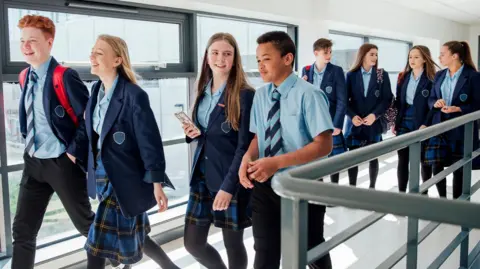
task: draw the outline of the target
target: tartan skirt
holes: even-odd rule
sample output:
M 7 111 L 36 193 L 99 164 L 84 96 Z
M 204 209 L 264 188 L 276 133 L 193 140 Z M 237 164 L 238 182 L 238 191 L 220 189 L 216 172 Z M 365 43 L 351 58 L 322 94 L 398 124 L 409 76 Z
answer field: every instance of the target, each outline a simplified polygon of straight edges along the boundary
M 415 125 L 414 121 L 415 115 L 415 111 L 413 106 L 409 106 L 406 110 L 401 122 L 400 126 L 398 128 L 397 132 L 397 136 L 400 135 L 405 134 L 410 132 L 415 131 Z
M 237 231 L 242 230 L 252 225 L 251 217 L 250 196 L 250 191 L 240 187 L 236 195 L 234 195 L 227 210 L 221 211 L 213 211 L 213 203 L 217 193 L 209 190 L 206 184 L 204 175 L 201 172 L 197 171 L 194 178 L 195 182 L 191 187 L 190 192 L 185 219 L 186 224 L 202 226 L 208 226 L 212 224 L 216 227 Z
M 101 182 L 97 178 L 97 191 L 101 189 L 105 190 L 112 189 L 107 197 L 103 196 L 98 208 L 93 222 L 90 227 L 85 247 L 86 251 L 94 256 L 117 261 L 123 264 L 133 264 L 141 260 L 143 255 L 143 249 L 146 236 L 151 231 L 148 215 L 144 213 L 131 218 L 124 217 L 114 191 L 107 179 Z
M 368 139 L 359 138 L 354 136 L 349 136 L 346 140 L 347 146 L 349 150 L 351 150 L 366 146 L 377 143 L 382 141 L 382 135 L 380 134 L 378 135 L 377 135 Z
M 463 141 L 453 141 L 449 140 L 443 135 L 438 135 L 440 136 L 432 137 L 428 142 L 425 151 L 425 163 L 429 165 L 449 166 L 463 158 L 463 151 L 464 145 Z
M 333 136 L 333 147 L 332 151 L 329 156 L 335 156 L 343 153 L 346 152 L 347 148 L 346 147 L 345 139 L 342 133 L 338 134 L 340 135 Z

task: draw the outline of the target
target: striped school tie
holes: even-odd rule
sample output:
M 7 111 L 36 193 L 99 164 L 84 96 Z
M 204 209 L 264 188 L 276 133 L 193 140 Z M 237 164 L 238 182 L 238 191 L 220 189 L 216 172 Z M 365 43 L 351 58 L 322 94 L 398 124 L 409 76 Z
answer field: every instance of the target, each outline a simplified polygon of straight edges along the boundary
M 26 93 L 26 100 L 27 122 L 27 127 L 26 146 L 25 151 L 32 157 L 35 151 L 35 143 L 34 139 L 35 137 L 34 122 L 33 99 L 33 93 L 34 87 L 37 82 L 38 78 L 37 74 L 33 70 L 30 73 L 29 79 L 31 83 Z
M 269 124 L 267 129 L 265 133 L 266 144 L 266 148 L 264 153 L 265 157 L 272 157 L 278 155 L 282 153 L 282 146 L 283 146 L 281 133 L 280 112 L 280 93 L 275 89 L 273 93 L 272 101 L 274 102 L 272 107 L 269 112 L 267 120 Z

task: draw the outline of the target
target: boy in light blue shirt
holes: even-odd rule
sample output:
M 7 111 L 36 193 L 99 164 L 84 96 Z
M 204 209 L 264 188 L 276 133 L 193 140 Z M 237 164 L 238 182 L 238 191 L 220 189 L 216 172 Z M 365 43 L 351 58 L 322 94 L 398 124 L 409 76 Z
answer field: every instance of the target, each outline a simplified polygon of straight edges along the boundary
M 256 254 L 254 264 L 254 269 L 264 269 L 279 268 L 281 255 L 281 243 L 280 198 L 271 187 L 271 179 L 274 174 L 294 166 L 301 165 L 328 156 L 332 149 L 332 133 L 334 129 L 329 110 L 327 97 L 323 91 L 319 91 L 311 84 L 296 76 L 293 72 L 293 66 L 295 58 L 295 45 L 287 33 L 274 31 L 264 34 L 258 38 L 257 59 L 260 73 L 263 80 L 268 84 L 258 90 L 255 95 L 251 112 L 250 131 L 256 135 L 243 158 L 239 173 L 240 183 L 247 188 L 253 188 L 252 199 L 252 211 L 253 231 Z M 325 241 L 323 235 L 325 206 L 311 204 L 308 211 L 309 240 L 308 245 L 309 249 Z M 309 266 L 314 268 L 331 269 L 331 258 L 327 255 Z

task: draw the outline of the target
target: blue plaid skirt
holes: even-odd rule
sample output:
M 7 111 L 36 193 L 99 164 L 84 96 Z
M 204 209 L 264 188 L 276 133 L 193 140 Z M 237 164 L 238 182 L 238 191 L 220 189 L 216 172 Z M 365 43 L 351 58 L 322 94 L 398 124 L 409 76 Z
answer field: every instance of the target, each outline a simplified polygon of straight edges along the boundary
M 345 139 L 342 133 L 338 134 L 340 135 L 334 136 L 333 137 L 333 147 L 332 151 L 329 156 L 335 156 L 343 153 L 346 152 L 347 148 L 346 147 Z
M 413 106 L 409 106 L 406 110 L 401 122 L 401 123 L 397 130 L 397 136 L 400 135 L 405 134 L 410 132 L 415 131 L 415 125 L 414 121 L 415 115 L 415 111 Z
M 250 196 L 250 191 L 240 187 L 236 195 L 234 195 L 227 210 L 221 211 L 213 211 L 213 204 L 216 194 L 216 192 L 209 191 L 206 185 L 205 178 L 201 172 L 197 171 L 194 179 L 196 182 L 192 185 L 188 202 L 186 214 L 186 224 L 202 226 L 208 226 L 213 223 L 215 227 L 228 229 L 236 231 L 242 230 L 252 225 L 251 219 Z
M 127 218 L 123 216 L 114 191 L 112 186 L 107 179 L 97 179 L 97 192 L 101 191 L 99 195 L 100 202 L 93 222 L 90 228 L 85 247 L 86 251 L 92 255 L 99 257 L 117 261 L 123 264 L 133 264 L 141 260 L 145 238 L 151 230 L 147 214 L 145 213 L 139 215 L 132 218 Z M 110 195 L 106 196 L 107 192 Z
M 440 136 L 433 137 L 428 141 L 425 152 L 425 163 L 429 165 L 449 166 L 463 158 L 463 151 L 464 145 L 463 141 L 451 141 L 447 139 L 444 135 L 438 135 Z
M 354 136 L 349 136 L 346 140 L 347 146 L 349 150 L 351 150 L 362 147 L 377 143 L 382 141 L 382 135 L 380 134 L 368 139 L 364 139 L 358 138 Z

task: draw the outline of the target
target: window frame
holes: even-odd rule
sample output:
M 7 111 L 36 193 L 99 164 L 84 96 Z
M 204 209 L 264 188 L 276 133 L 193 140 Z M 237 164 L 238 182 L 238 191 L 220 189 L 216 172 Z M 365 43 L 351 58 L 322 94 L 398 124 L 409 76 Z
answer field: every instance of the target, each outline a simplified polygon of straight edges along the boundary
M 408 47 L 409 51 L 413 46 L 413 42 L 404 40 L 387 38 L 376 36 L 358 34 L 334 30 L 329 30 L 329 34 L 333 34 L 337 35 L 346 36 L 352 37 L 363 38 L 364 44 L 369 43 L 371 39 L 376 39 L 390 41 L 406 44 L 408 45 Z M 384 70 L 387 71 L 390 75 L 394 74 L 398 75 L 399 73 L 403 71 L 404 70 Z
M 140 4 L 131 3 L 109 4 L 109 8 L 122 9 L 136 11 L 135 13 L 122 12 L 96 9 L 98 6 L 111 1 L 101 1 L 100 3 L 90 2 L 83 8 L 78 7 L 66 6 L 66 3 L 78 3 L 74 1 L 52 0 L 23 0 L 20 2 L 13 0 L 3 0 L 3 10 L 0 10 L 4 18 L 2 29 L 4 33 L 8 33 L 9 29 L 8 10 L 10 8 L 62 13 L 80 15 L 87 15 L 110 18 L 152 22 L 178 24 L 179 26 L 179 47 L 180 63 L 168 63 L 166 68 L 161 68 L 155 71 L 155 66 L 143 66 L 135 67 L 135 70 L 147 79 L 157 78 L 160 74 L 162 78 L 180 76 L 195 72 L 195 62 L 191 60 L 195 51 L 191 47 L 192 42 L 194 13 L 182 13 L 175 11 L 168 11 Z M 17 75 L 21 70 L 28 66 L 23 62 L 14 62 L 10 60 L 10 39 L 9 35 L 5 35 L 5 45 L 2 50 L 2 63 L 4 70 L 3 72 L 9 75 Z M 76 69 L 80 76 L 86 80 L 93 79 L 87 67 L 73 64 L 67 64 Z M 6 77 L 12 82 L 12 76 Z

